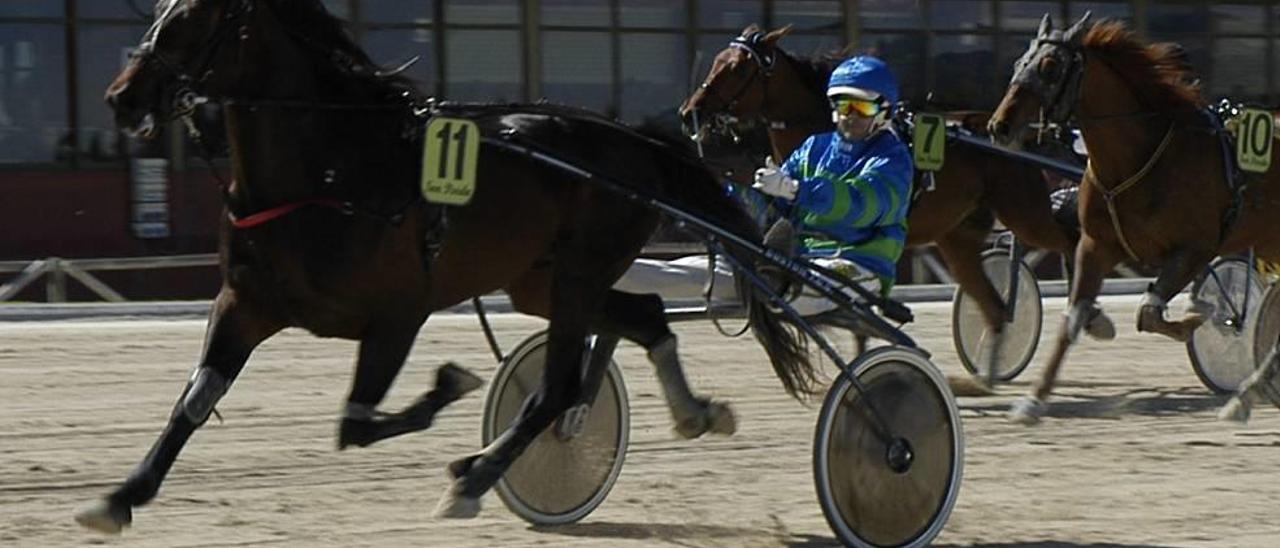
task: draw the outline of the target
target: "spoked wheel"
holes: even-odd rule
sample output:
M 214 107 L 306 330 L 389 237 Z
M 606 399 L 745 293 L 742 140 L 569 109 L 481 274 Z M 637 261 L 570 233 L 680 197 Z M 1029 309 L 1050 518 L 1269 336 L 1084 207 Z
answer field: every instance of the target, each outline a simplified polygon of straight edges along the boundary
M 851 546 L 925 546 L 942 530 L 957 499 L 963 473 L 963 433 L 956 403 L 941 373 L 920 352 L 890 345 L 866 352 L 851 365 L 853 373 L 867 390 L 861 393 L 845 375 L 841 375 L 826 395 L 815 434 L 814 473 L 817 494 L 826 519 L 841 542 Z M 879 413 L 893 439 L 887 442 L 877 431 L 871 408 Z
M 500 498 L 510 510 L 528 522 L 545 525 L 572 523 L 585 517 L 604 501 L 621 471 L 629 440 L 629 407 L 625 385 L 615 362 L 610 360 L 594 402 L 588 407 L 573 407 L 535 439 L 528 448 L 513 464 L 495 486 Z M 500 435 L 520 412 L 528 396 L 536 392 L 542 381 L 548 338 L 543 330 L 525 339 L 501 365 L 490 387 L 486 402 L 482 429 L 483 443 L 487 445 Z
M 1253 372 L 1256 366 L 1253 322 L 1257 320 L 1264 290 L 1262 281 L 1257 273 L 1250 274 L 1251 265 L 1245 260 L 1233 257 L 1216 259 L 1209 267 L 1209 271 L 1192 286 L 1192 299 L 1202 307 L 1211 308 L 1208 319 L 1196 329 L 1185 345 L 1194 371 L 1205 386 L 1216 393 L 1222 394 L 1234 392 L 1239 384 Z
M 1005 324 L 1005 336 L 1000 361 L 996 364 L 995 379 L 1002 382 L 1013 380 L 1028 366 L 1037 349 L 1042 327 L 1043 314 L 1040 290 L 1034 273 L 1024 262 L 1020 262 L 1016 300 L 1011 321 Z M 952 325 L 954 346 L 966 370 L 973 374 L 979 374 L 979 365 L 984 363 L 985 338 L 992 336 L 979 306 L 973 298 L 957 288 L 953 301 Z M 1010 258 L 1007 250 L 991 249 L 983 253 L 983 267 L 986 275 L 998 293 L 1007 300 L 1010 275 Z
M 1267 287 L 1255 317 L 1258 321 L 1254 322 L 1253 351 L 1254 362 L 1258 367 L 1265 363 L 1272 349 L 1280 340 L 1280 288 L 1280 284 L 1272 284 Z

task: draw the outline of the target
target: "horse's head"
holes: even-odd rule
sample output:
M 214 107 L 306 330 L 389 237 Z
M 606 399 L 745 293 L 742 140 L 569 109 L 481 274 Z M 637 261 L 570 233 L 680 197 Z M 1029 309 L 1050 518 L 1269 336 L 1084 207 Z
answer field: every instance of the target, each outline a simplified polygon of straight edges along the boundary
M 246 23 L 255 8 L 256 0 L 158 0 L 155 10 L 155 20 L 132 55 L 128 63 L 107 89 L 105 99 L 115 112 L 117 124 L 123 128 L 137 131 L 145 136 L 153 135 L 158 122 L 182 113 L 194 107 L 198 93 L 208 93 L 218 85 L 212 81 L 214 67 L 241 49 L 237 42 L 247 39 Z
M 1046 14 L 1042 20 L 1036 37 L 1031 40 L 1028 50 L 1015 64 L 1012 79 L 1000 104 L 988 123 L 988 128 L 995 143 L 1012 148 L 1019 148 L 1027 141 L 1028 133 L 1048 123 L 1064 123 L 1072 116 L 1079 90 L 1079 84 L 1084 72 L 1083 36 L 1088 28 L 1087 22 L 1090 16 L 1087 12 L 1082 18 L 1066 30 L 1053 30 L 1050 17 Z
M 790 25 L 767 33 L 751 24 L 739 36 L 734 38 L 725 49 L 718 53 L 705 80 L 683 104 L 680 109 L 680 115 L 687 132 L 696 139 L 702 138 L 711 124 L 737 118 L 745 118 L 761 115 L 765 107 L 766 91 L 768 80 L 779 54 L 777 42 L 791 30 Z

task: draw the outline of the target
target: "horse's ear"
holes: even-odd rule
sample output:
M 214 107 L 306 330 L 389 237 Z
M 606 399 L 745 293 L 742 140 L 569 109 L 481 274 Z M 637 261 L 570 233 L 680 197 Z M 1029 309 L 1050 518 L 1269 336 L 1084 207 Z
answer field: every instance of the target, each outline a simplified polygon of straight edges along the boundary
M 1049 13 L 1046 13 L 1041 20 L 1037 33 L 1037 37 L 1040 38 L 1046 37 L 1052 29 L 1052 21 Z
M 1064 33 L 1065 40 L 1069 43 L 1079 43 L 1081 40 L 1085 30 L 1091 26 L 1088 23 L 1091 16 L 1091 11 L 1086 11 L 1085 14 Z
M 760 27 L 756 23 L 751 23 L 744 28 L 740 35 L 740 36 L 745 37 L 751 36 L 753 34 L 761 31 Z
M 792 30 L 792 25 L 788 25 L 770 32 L 764 37 L 763 42 L 770 47 L 776 47 L 778 40 L 790 33 Z

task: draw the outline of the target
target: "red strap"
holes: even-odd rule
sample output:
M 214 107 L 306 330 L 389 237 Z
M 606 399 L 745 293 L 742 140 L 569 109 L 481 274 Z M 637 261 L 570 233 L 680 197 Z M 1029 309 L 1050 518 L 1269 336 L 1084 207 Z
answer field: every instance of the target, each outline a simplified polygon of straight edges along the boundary
M 298 202 L 289 203 L 241 218 L 237 217 L 233 214 L 229 214 L 232 225 L 238 229 L 252 228 L 266 223 L 288 214 L 300 208 L 311 205 L 322 205 L 338 209 L 344 208 L 344 203 L 338 200 L 332 199 L 314 198 Z

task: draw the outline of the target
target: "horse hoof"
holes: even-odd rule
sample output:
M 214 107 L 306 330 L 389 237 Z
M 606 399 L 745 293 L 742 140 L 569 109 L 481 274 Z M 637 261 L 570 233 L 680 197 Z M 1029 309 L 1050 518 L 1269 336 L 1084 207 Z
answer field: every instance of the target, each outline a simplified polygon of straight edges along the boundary
M 995 395 L 997 393 L 990 384 L 980 377 L 976 376 L 965 376 L 961 377 L 948 375 L 947 378 L 948 385 L 953 395 L 959 397 L 982 397 Z
M 434 512 L 434 517 L 441 519 L 469 519 L 474 518 L 478 515 L 481 508 L 480 498 L 476 497 L 469 497 L 461 495 L 454 484 L 450 486 L 439 501 Z
M 1219 421 L 1236 423 L 1242 425 L 1247 424 L 1251 414 L 1251 410 L 1250 405 L 1239 396 L 1234 396 L 1218 412 L 1218 417 Z
M 1100 308 L 1095 308 L 1091 317 L 1085 326 L 1085 333 L 1095 340 L 1104 341 L 1108 341 L 1113 340 L 1116 336 L 1116 329 L 1112 320 Z
M 697 414 L 681 419 L 676 419 L 673 429 L 681 439 L 695 439 L 707 433 L 726 435 L 731 435 L 736 432 L 736 418 L 730 406 L 726 403 L 707 400 L 699 400 L 701 408 Z
M 1028 396 L 1023 396 L 1015 401 L 1012 405 L 1007 417 L 1010 422 L 1030 426 L 1038 424 L 1043 416 L 1047 411 L 1047 405 L 1041 400 L 1037 398 Z
M 132 520 L 131 509 L 128 505 L 119 505 L 113 504 L 108 500 L 104 499 L 78 513 L 75 517 L 76 522 L 89 529 L 108 534 L 120 534 L 122 530 L 130 525 Z
M 484 382 L 480 377 L 453 363 L 449 362 L 440 367 L 437 372 L 437 387 L 444 389 L 459 398 L 466 394 L 483 386 Z
M 728 436 L 736 433 L 736 417 L 730 405 L 722 402 L 710 402 L 706 410 L 709 433 Z

